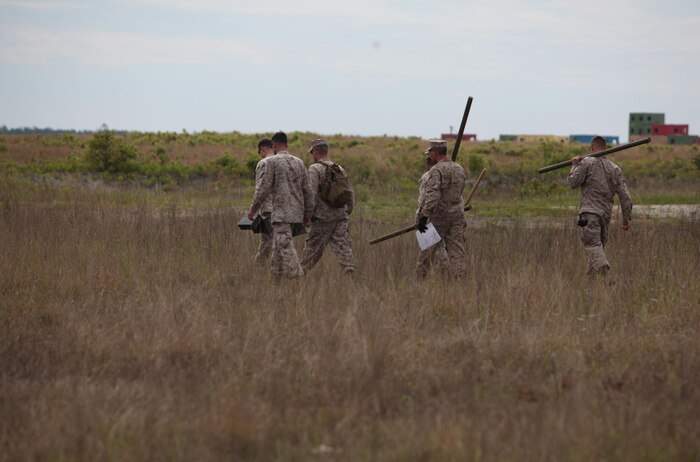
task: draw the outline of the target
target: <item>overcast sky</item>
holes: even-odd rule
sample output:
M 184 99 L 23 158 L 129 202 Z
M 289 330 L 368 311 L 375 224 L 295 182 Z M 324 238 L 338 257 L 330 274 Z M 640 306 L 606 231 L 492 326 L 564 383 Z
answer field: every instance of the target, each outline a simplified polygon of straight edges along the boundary
M 268 0 L 134 0 L 60 1 L 0 0 L 0 125 L 95 129 L 105 122 L 110 128 L 149 131 L 218 131 L 265 132 L 301 130 L 329 134 L 436 136 L 459 124 L 467 96 L 475 96 L 467 130 L 485 139 L 508 133 L 553 134 L 594 133 L 619 136 L 626 141 L 629 112 L 666 112 L 666 123 L 688 123 L 692 134 L 700 133 L 700 0 L 461 1 L 443 0 Z

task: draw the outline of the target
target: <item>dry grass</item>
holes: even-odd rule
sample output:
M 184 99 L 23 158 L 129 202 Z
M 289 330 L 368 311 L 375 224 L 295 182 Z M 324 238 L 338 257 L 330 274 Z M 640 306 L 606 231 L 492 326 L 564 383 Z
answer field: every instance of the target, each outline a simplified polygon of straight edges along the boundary
M 614 287 L 588 286 L 584 279 L 584 258 L 575 227 L 532 229 L 509 227 L 473 230 L 469 235 L 470 276 L 454 284 L 434 279 L 418 284 L 412 278 L 417 246 L 409 235 L 369 248 L 367 240 L 404 223 L 371 223 L 358 218 L 352 229 L 360 272 L 356 280 L 344 279 L 330 254 L 302 283 L 273 284 L 266 268 L 250 268 L 257 239 L 235 227 L 238 216 L 225 212 L 181 213 L 177 204 L 166 210 L 155 208 L 146 196 L 134 207 L 124 207 L 110 195 L 77 190 L 62 192 L 72 203 L 55 201 L 50 189 L 24 202 L 24 192 L 4 186 L 0 197 L 0 460 L 697 460 L 700 456 L 700 310 L 700 222 L 640 222 L 630 235 L 614 234 L 608 251 L 618 280 Z

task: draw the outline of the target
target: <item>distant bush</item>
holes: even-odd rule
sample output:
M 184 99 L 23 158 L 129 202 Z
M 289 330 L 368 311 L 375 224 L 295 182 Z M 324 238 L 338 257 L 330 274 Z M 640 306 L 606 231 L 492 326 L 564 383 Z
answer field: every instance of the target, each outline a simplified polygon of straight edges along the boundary
M 138 153 L 134 147 L 127 144 L 116 136 L 114 132 L 107 130 L 96 133 L 88 143 L 84 158 L 89 167 L 93 170 L 98 172 L 121 173 L 126 173 L 134 171 L 136 167 L 133 162 L 137 157 Z
M 255 154 L 249 153 L 245 158 L 245 164 L 249 174 L 254 177 L 255 173 L 255 170 L 258 162 L 261 160 L 259 156 Z
M 240 169 L 240 165 L 239 161 L 228 152 L 224 152 L 222 156 L 212 161 L 212 167 L 214 168 L 214 172 L 221 173 L 230 174 L 239 170 Z
M 155 151 L 156 156 L 159 161 L 160 165 L 165 165 L 167 164 L 169 159 L 168 158 L 167 153 L 165 148 L 161 146 L 158 146 Z
M 474 174 L 481 171 L 485 167 L 486 163 L 486 159 L 482 155 L 478 154 L 472 154 L 468 156 L 468 167 L 471 173 Z
M 568 149 L 564 149 L 562 145 L 558 143 L 548 141 L 544 141 L 540 143 L 540 148 L 545 164 L 549 165 L 561 162 L 569 159 L 573 157 Z

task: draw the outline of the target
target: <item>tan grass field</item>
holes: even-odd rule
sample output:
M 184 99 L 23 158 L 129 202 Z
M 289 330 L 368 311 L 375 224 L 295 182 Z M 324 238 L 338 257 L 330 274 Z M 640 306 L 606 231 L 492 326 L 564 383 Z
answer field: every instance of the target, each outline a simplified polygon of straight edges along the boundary
M 514 219 L 509 225 L 471 228 L 468 235 L 469 276 L 465 280 L 416 282 L 412 274 L 418 247 L 410 234 L 370 248 L 369 239 L 406 224 L 401 219 L 371 220 L 360 212 L 351 225 L 359 271 L 356 279 L 343 278 L 330 252 L 302 282 L 274 284 L 267 269 L 250 266 L 258 237 L 235 228 L 241 210 L 186 210 L 184 201 L 162 208 L 155 192 L 141 192 L 126 206 L 121 190 L 50 189 L 27 191 L 2 183 L 0 193 L 0 460 L 267 460 L 392 461 L 463 460 L 640 461 L 697 460 L 700 456 L 700 229 L 699 219 L 635 221 L 633 230 L 624 235 L 615 224 L 608 250 L 617 283 L 611 287 L 585 282 L 585 260 L 572 217 L 556 219 L 559 226 L 532 228 Z

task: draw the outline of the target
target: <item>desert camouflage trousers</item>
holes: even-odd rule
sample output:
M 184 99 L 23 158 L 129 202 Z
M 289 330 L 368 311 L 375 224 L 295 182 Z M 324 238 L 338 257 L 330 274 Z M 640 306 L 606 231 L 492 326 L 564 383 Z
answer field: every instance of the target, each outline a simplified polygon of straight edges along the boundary
M 583 213 L 580 217 L 588 221 L 587 225 L 581 229 L 581 238 L 588 261 L 587 276 L 592 277 L 599 273 L 604 274 L 609 270 L 610 266 L 604 251 L 604 245 L 607 243 L 609 222 L 595 214 L 587 213 Z
M 292 225 L 289 223 L 272 223 L 273 230 L 272 243 L 271 269 L 274 277 L 281 278 L 297 278 L 303 276 L 304 273 L 301 267 L 292 237 Z
M 466 223 L 463 219 L 459 221 L 451 221 L 447 222 L 435 221 L 433 223 L 438 233 L 443 239 L 434 246 L 436 253 L 441 251 L 439 246 L 442 246 L 447 255 L 447 271 L 450 276 L 457 278 L 463 277 L 466 273 L 467 264 L 466 247 Z
M 422 279 L 426 277 L 432 266 L 437 273 L 444 274 L 448 269 L 448 256 L 445 248 L 444 239 L 426 250 L 420 251 L 418 257 L 415 270 L 417 279 Z
M 254 258 L 254 262 L 256 266 L 266 263 L 270 258 L 272 252 L 273 236 L 273 231 L 271 230 L 265 233 L 260 233 L 260 243 L 256 254 Z
M 322 256 L 327 245 L 329 244 L 335 255 L 337 260 L 344 272 L 349 273 L 354 272 L 356 268 L 351 246 L 352 242 L 349 233 L 349 219 L 342 219 L 331 221 L 315 221 L 312 225 L 305 243 L 301 265 L 304 271 L 308 271 L 315 266 Z

